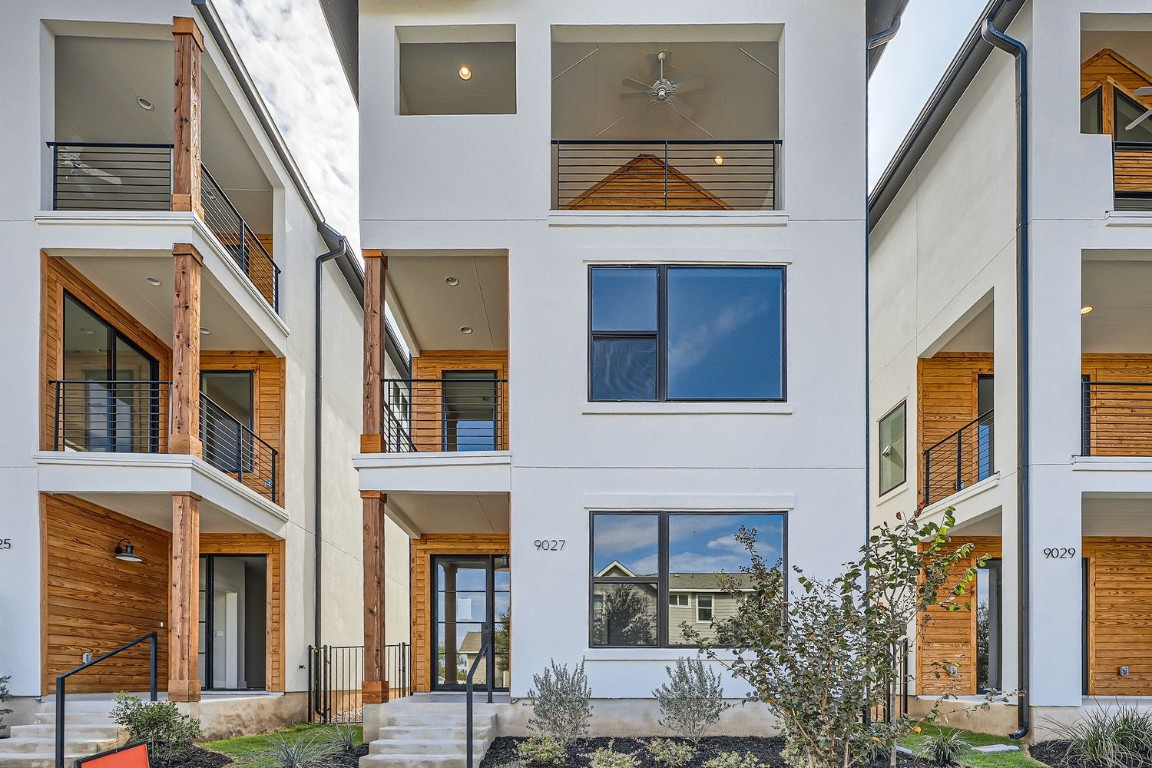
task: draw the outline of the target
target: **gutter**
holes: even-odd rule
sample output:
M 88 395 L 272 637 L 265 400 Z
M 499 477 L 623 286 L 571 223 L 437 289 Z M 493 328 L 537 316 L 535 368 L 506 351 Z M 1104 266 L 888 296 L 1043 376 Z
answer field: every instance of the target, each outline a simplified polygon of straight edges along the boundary
M 1029 313 L 1030 202 L 1029 143 L 1030 130 L 1028 82 L 1028 51 L 1025 45 L 997 28 L 991 15 L 984 20 L 980 35 L 986 43 L 1013 56 L 1015 60 L 1016 80 L 1018 144 L 1017 297 L 1017 394 L 1019 411 L 1017 420 L 1018 566 L 1019 591 L 1017 600 L 1019 673 L 1018 730 L 1009 735 L 1016 740 L 1026 737 L 1030 730 L 1028 689 L 1030 684 L 1030 614 L 1028 597 L 1030 593 L 1030 517 L 1029 454 L 1030 414 L 1029 391 L 1030 340 Z

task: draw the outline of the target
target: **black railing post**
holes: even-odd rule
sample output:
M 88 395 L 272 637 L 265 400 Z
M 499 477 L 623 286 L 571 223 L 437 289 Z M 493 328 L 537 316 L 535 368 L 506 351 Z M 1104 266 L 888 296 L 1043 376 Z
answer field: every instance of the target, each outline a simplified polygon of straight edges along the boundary
M 963 436 L 963 429 L 957 431 L 956 436 L 956 471 L 955 490 L 958 491 L 964 487 L 963 482 Z
M 53 433 L 53 450 L 57 451 L 61 450 L 60 446 L 62 411 L 62 382 L 57 381 L 54 388 L 55 392 L 55 415 Z
M 59 166 L 59 148 L 57 144 L 51 143 L 52 157 L 52 210 L 58 210 L 58 188 Z
M 931 450 L 926 450 L 923 455 L 924 457 L 924 499 L 925 507 L 931 503 L 930 493 L 931 485 L 930 479 L 931 473 Z
M 278 504 L 278 452 L 274 448 L 272 451 L 272 466 L 271 470 L 272 478 L 271 477 L 272 485 L 271 489 L 272 493 L 272 501 Z M 318 456 L 316 460 L 320 460 Z
M 149 661 L 150 673 L 150 701 L 155 702 L 158 700 L 158 667 L 157 663 L 158 649 L 158 636 L 156 632 L 152 632 L 150 636 Z
M 664 195 L 664 210 L 668 210 L 669 188 L 669 175 L 668 170 L 670 157 L 669 156 L 669 144 L 666 139 L 663 143 L 663 159 Z
M 243 484 L 244 464 L 246 458 L 244 454 L 244 432 L 240 429 L 235 430 L 236 435 L 237 481 Z
M 66 690 L 66 676 L 57 676 L 56 681 L 56 686 L 55 690 L 56 700 L 55 704 L 56 722 L 55 758 L 56 768 L 64 768 L 65 750 L 66 710 L 65 702 Z

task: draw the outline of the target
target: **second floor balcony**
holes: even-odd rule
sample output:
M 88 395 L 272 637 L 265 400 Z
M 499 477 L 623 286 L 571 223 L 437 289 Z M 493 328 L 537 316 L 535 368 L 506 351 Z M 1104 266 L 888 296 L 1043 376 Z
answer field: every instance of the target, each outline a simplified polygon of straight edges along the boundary
M 992 476 L 995 470 L 994 431 L 994 410 L 989 410 L 938 442 L 923 452 L 923 499 L 926 506 L 934 503 Z
M 384 396 L 386 424 L 385 451 L 393 453 L 503 451 L 508 450 L 507 379 L 498 379 L 493 371 L 445 371 L 441 378 L 419 379 L 386 379 Z

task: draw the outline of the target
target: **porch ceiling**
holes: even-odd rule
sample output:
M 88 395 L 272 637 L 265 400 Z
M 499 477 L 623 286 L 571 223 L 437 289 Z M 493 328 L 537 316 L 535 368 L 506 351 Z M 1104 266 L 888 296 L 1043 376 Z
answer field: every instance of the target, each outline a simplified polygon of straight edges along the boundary
M 167 493 L 115 493 L 94 492 L 71 494 L 84 500 L 155 527 L 170 532 L 172 528 L 172 496 Z M 200 528 L 202 533 L 267 533 L 246 523 L 220 506 L 203 499 L 200 504 Z
M 510 502 L 508 494 L 439 494 L 417 493 L 388 493 L 388 515 L 411 535 L 436 534 L 507 534 L 510 530 Z

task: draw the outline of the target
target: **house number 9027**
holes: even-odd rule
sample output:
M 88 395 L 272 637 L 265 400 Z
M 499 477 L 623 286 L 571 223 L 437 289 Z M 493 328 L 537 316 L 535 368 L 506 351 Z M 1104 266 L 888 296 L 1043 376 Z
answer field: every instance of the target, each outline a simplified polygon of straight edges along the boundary
M 548 540 L 534 540 L 534 546 L 537 550 L 544 551 L 559 551 L 563 549 L 566 542 L 566 540 Z
M 1076 548 L 1053 547 L 1055 548 L 1044 548 L 1042 551 L 1045 558 L 1054 559 L 1070 559 L 1076 556 Z

